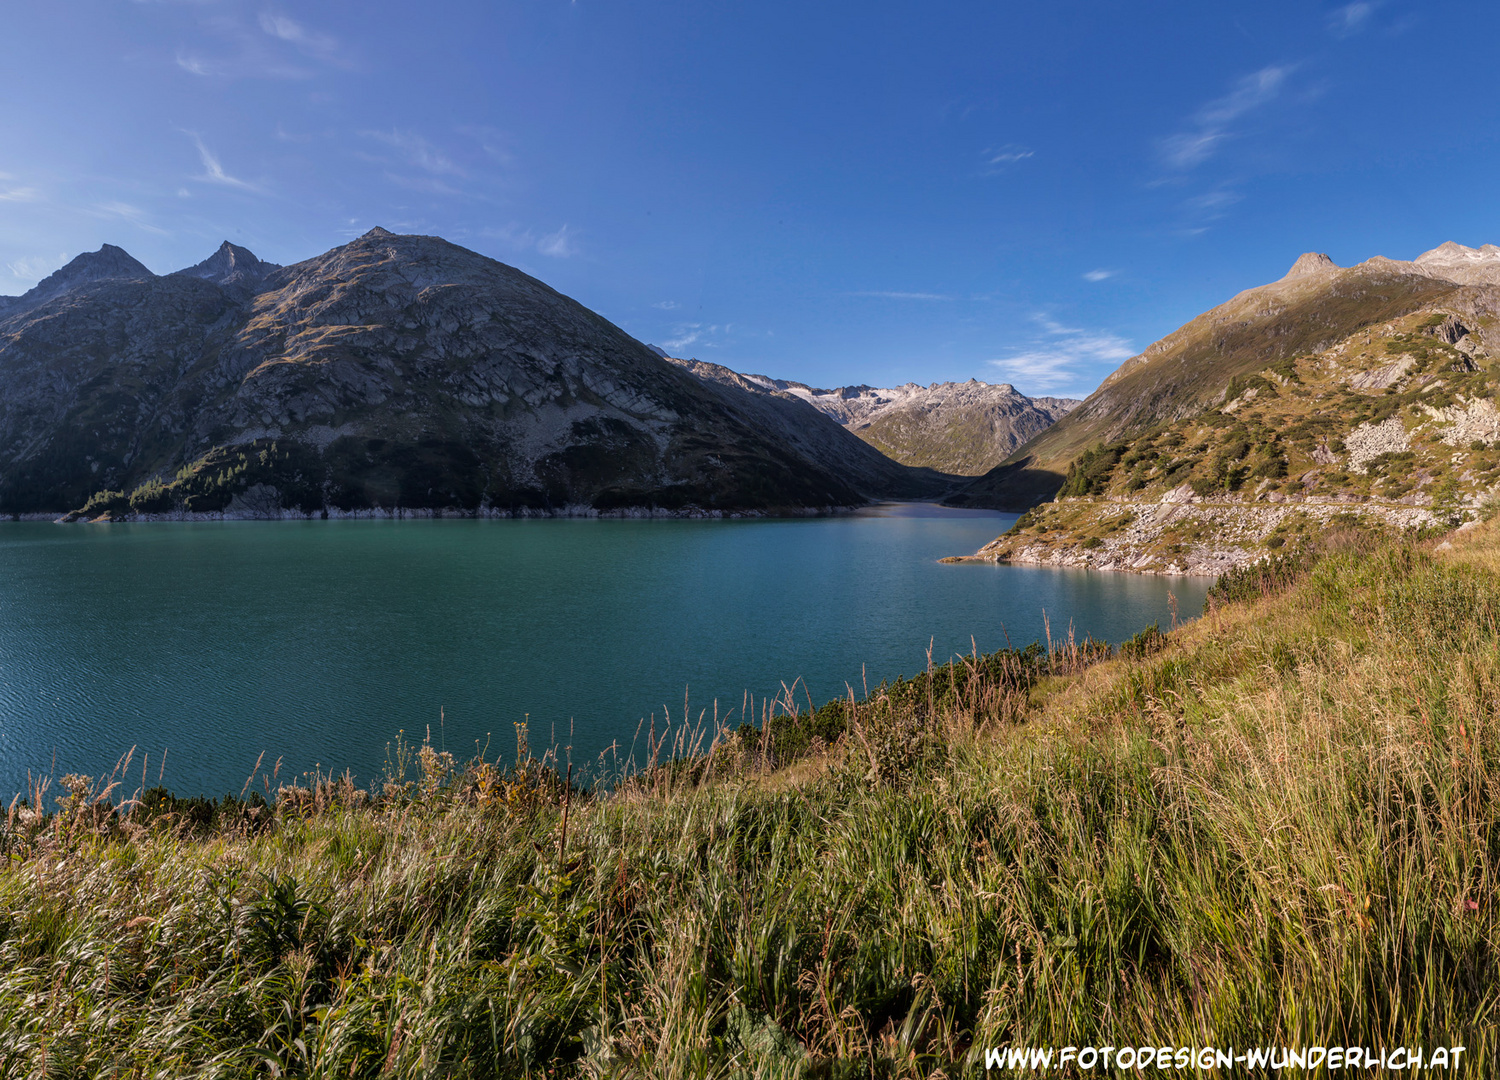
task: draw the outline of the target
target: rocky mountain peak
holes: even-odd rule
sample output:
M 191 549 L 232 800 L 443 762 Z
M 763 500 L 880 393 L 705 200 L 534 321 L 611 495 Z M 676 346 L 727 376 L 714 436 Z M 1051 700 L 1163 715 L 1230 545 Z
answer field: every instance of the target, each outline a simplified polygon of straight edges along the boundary
M 759 424 L 760 410 L 720 395 L 583 306 L 518 270 L 433 236 L 395 236 L 384 229 L 274 272 L 248 297 L 204 280 L 265 268 L 251 252 L 226 244 L 190 274 L 90 287 L 29 313 L 4 304 L 0 351 L 0 515 L 87 509 L 88 516 L 193 513 L 268 516 L 353 512 L 512 513 L 719 513 L 859 505 L 866 490 L 844 478 L 844 463 L 863 454 L 871 497 L 941 493 L 948 479 L 911 475 L 835 424 L 799 442 Z M 59 279 L 147 274 L 126 255 L 107 249 Z
M 375 226 L 366 233 L 359 237 L 360 240 L 375 239 L 385 239 L 394 237 L 396 235 L 380 226 Z
M 935 382 L 925 386 L 912 381 L 894 387 L 874 387 L 863 384 L 826 389 L 760 376 L 744 376 L 747 381 L 767 391 L 778 391 L 800 398 L 894 460 L 910 466 L 930 468 L 952 475 L 977 475 L 993 467 L 1026 439 L 1048 427 L 1079 403 L 1070 399 L 1025 397 L 1008 384 L 989 384 L 972 378 L 965 382 Z
M 1308 252 L 1299 256 L 1281 280 L 1287 280 L 1314 275 L 1331 273 L 1341 269 L 1326 253 Z
M 1486 244 L 1476 249 L 1451 241 L 1447 241 L 1435 248 L 1418 256 L 1415 262 L 1420 265 L 1448 265 L 1500 261 L 1500 248 L 1493 244 Z
M 205 279 L 221 285 L 243 285 L 251 287 L 259 285 L 270 272 L 281 268 L 278 264 L 264 262 L 247 249 L 225 240 L 212 256 L 197 265 L 175 272 L 180 275 Z
M 155 278 L 155 274 L 121 248 L 110 244 L 104 244 L 98 251 L 81 254 L 40 282 L 31 290 L 17 298 L 0 298 L 0 312 L 8 313 L 37 306 L 81 286 L 105 280 L 137 280 Z
M 151 278 L 157 276 L 122 248 L 104 243 L 97 252 L 82 253 L 38 284 L 32 292 L 49 291 L 56 294 L 80 285 L 98 281 L 115 279 L 134 280 Z
M 1493 244 L 1485 244 L 1478 248 L 1472 248 L 1452 241 L 1448 241 L 1420 255 L 1410 263 L 1403 265 L 1415 272 L 1465 285 L 1500 285 L 1500 248 Z

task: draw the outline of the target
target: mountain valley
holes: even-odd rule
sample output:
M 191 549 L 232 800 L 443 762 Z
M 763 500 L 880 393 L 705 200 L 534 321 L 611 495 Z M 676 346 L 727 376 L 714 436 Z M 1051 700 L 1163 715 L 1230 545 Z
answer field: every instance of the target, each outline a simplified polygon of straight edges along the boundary
M 909 466 L 932 469 L 958 477 L 979 476 L 991 470 L 1022 444 L 1051 426 L 1080 402 L 1073 399 L 1024 396 L 1008 384 L 988 384 L 971 379 L 963 383 L 904 384 L 893 388 L 877 388 L 865 385 L 820 389 L 797 382 L 756 375 L 740 376 L 750 387 L 769 395 L 784 394 L 798 398 L 830 417 L 888 457 Z

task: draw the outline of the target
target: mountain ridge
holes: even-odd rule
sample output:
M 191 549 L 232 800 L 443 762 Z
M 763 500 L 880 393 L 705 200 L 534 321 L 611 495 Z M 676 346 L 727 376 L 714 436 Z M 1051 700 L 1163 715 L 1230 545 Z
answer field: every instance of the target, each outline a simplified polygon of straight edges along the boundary
M 972 378 L 965 382 L 906 383 L 889 389 L 862 384 L 826 389 L 796 381 L 755 374 L 732 372 L 747 391 L 799 399 L 845 428 L 888 458 L 909 467 L 933 470 L 958 483 L 988 471 L 1029 438 L 1046 428 L 1079 403 L 1073 399 L 1025 396 L 1009 384 L 988 384 Z M 725 381 L 711 370 L 732 371 L 719 365 L 678 359 L 672 361 Z
M 81 253 L 26 292 L 16 297 L 0 297 L 0 317 L 37 306 L 82 286 L 103 281 L 118 280 L 141 280 L 157 277 L 154 273 L 120 247 L 106 243 L 98 251 Z
M 521 513 L 707 513 L 774 512 L 857 505 L 884 492 L 857 490 L 829 468 L 756 429 L 754 419 L 590 310 L 516 269 L 435 237 L 401 236 L 378 229 L 322 255 L 279 269 L 228 243 L 188 272 L 157 276 L 111 245 L 65 268 L 0 312 L 0 515 L 75 510 L 91 516 L 209 513 L 254 516 L 340 512 Z
M 809 456 L 832 465 L 859 490 L 883 492 L 897 498 L 940 498 L 965 478 L 899 462 L 864 440 L 858 438 L 829 414 L 806 401 L 802 396 L 781 389 L 766 377 L 739 373 L 727 367 L 702 361 L 667 357 L 668 361 L 697 377 L 737 409 L 755 417 L 756 423 Z
M 1438 247 L 1410 262 L 1375 257 L 1348 269 L 1330 262 L 1309 272 L 1305 254 L 1292 265 L 1303 269 L 1270 283 L 1249 288 L 1189 321 L 1122 363 L 1083 402 L 1048 429 L 1027 441 L 994 469 L 949 498 L 955 504 L 1021 511 L 1047 500 L 1061 487 L 1069 464 L 1091 445 L 1113 441 L 1131 432 L 1190 416 L 1210 406 L 1232 377 L 1248 375 L 1270 363 L 1298 353 L 1322 350 L 1366 325 L 1382 324 L 1435 302 L 1465 284 L 1437 274 L 1438 269 L 1474 279 L 1474 288 L 1500 286 L 1500 248 L 1491 253 L 1454 244 L 1450 250 L 1475 254 L 1458 261 Z
M 173 272 L 178 275 L 200 278 L 225 286 L 240 286 L 252 290 L 263 283 L 269 275 L 283 268 L 278 264 L 264 262 L 247 249 L 225 240 L 213 255 L 196 265 Z
M 1472 520 L 1500 495 L 1500 421 L 1495 393 L 1500 377 L 1500 250 L 1447 243 L 1408 263 L 1379 257 L 1345 269 L 1316 254 L 1303 255 L 1279 281 L 1243 291 L 1168 335 L 1112 373 L 1084 403 L 951 500 L 1031 507 L 1015 528 L 978 552 L 976 558 L 1130 570 L 1218 573 L 1288 547 L 1306 546 L 1312 532 L 1334 528 L 1435 530 Z

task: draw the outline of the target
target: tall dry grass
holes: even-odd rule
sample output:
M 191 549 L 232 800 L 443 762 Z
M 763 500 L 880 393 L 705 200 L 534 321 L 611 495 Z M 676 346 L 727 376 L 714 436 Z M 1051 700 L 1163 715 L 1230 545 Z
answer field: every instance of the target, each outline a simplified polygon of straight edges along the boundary
M 695 766 L 659 766 L 609 795 L 581 793 L 533 763 L 455 765 L 416 749 L 417 778 L 372 798 L 326 778 L 267 807 L 239 803 L 192 822 L 161 794 L 114 814 L 91 789 L 51 803 L 49 818 L 7 819 L 0 883 L 0 1076 L 500 1076 L 801 1077 L 978 1075 L 984 1047 L 1014 1044 L 1466 1046 L 1471 1070 L 1495 1063 L 1500 661 L 1500 537 L 1487 526 L 1456 537 L 1446 552 L 1397 546 L 1334 554 L 1265 598 L 1228 604 L 1167 635 L 1144 635 L 1113 660 L 1078 646 L 968 666 L 840 706 L 841 737 L 809 736 L 790 767 L 751 733 L 726 733 Z M 818 711 L 781 720 L 783 734 L 812 726 Z

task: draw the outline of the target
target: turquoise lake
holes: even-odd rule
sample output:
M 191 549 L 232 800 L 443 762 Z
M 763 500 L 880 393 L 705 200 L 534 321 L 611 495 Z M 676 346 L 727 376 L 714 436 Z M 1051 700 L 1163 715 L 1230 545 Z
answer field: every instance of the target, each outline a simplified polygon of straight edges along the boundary
M 312 768 L 351 770 L 362 785 L 380 777 L 397 731 L 441 744 L 461 759 L 488 745 L 490 758 L 514 754 L 515 728 L 527 715 L 533 753 L 553 745 L 583 768 L 613 745 L 643 757 L 647 730 L 691 721 L 739 723 L 748 694 L 759 704 L 787 686 L 814 704 L 926 667 L 930 641 L 934 660 L 1042 639 L 1044 610 L 1055 639 L 1073 632 L 1119 642 L 1153 621 L 1168 624 L 1172 594 L 1184 619 L 1200 612 L 1210 580 L 939 562 L 941 556 L 970 553 L 1009 527 L 1015 516 L 891 503 L 847 516 L 808 519 L 224 522 L 57 526 L 49 523 L 0 523 L 0 790 L 7 804 L 33 774 L 107 773 L 125 751 L 137 747 L 128 789 L 138 787 L 143 753 L 149 778 L 182 794 L 240 792 L 263 751 L 266 768 L 280 758 L 282 782 Z

